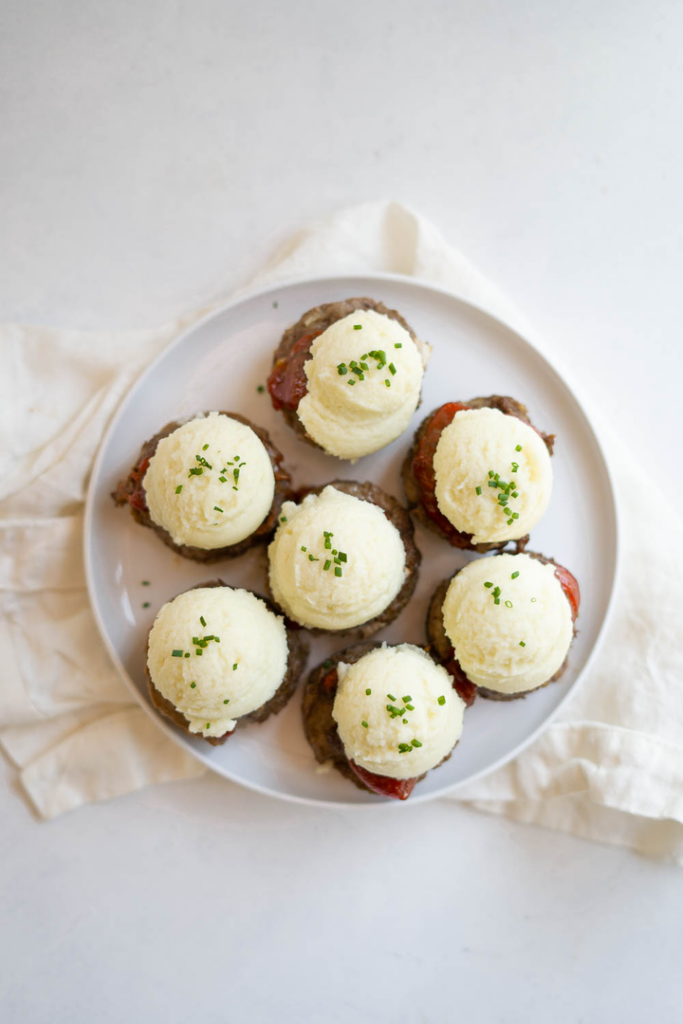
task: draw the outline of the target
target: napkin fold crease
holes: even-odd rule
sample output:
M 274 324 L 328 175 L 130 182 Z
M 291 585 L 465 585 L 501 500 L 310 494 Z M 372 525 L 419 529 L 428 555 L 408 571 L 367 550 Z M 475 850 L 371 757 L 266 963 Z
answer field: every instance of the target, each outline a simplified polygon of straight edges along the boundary
M 0 326 L 0 347 L 8 368 L 0 383 L 0 643 L 5 654 L 0 670 L 0 746 L 16 766 L 25 792 L 39 816 L 48 819 L 88 802 L 111 798 L 154 783 L 201 776 L 204 767 L 167 737 L 135 703 L 111 663 L 99 637 L 86 592 L 82 552 L 83 509 L 89 473 L 102 436 L 121 399 L 144 368 L 176 335 L 209 310 L 204 309 L 152 331 L 87 333 L 17 325 Z M 683 523 L 663 496 L 600 421 L 585 395 L 581 395 L 600 431 L 613 472 L 622 519 L 622 568 L 613 614 L 603 644 L 585 680 L 544 733 L 512 763 L 459 789 L 452 798 L 477 808 L 683 863 L 683 647 L 679 623 L 683 609 Z M 240 293 L 307 275 L 391 272 L 417 277 L 446 288 L 513 326 L 545 350 L 516 309 L 423 217 L 397 202 L 380 201 L 349 208 L 298 232 Z M 628 486 L 636 476 L 641 486 Z

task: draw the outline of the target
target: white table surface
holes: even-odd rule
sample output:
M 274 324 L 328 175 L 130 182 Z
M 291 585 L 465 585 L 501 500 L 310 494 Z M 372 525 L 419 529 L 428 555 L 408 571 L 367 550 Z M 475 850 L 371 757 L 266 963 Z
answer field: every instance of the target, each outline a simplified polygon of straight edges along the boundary
M 419 207 L 519 304 L 601 401 L 643 463 L 662 478 L 680 455 L 680 331 L 683 80 L 680 52 L 683 6 L 675 1 L 487 0 L 349 0 L 343 5 L 288 0 L 255 2 L 134 0 L 5 0 L 0 7 L 0 318 L 83 328 L 150 326 L 241 282 L 294 227 L 347 203 L 388 195 Z M 381 1022 L 637 1022 L 681 1019 L 682 872 L 615 849 L 469 812 L 448 801 L 407 809 L 403 816 L 291 807 L 241 790 L 217 778 L 156 788 L 38 825 L 19 796 L 12 767 L 2 762 L 0 853 L 0 1019 L 8 1024 L 119 1022 Z

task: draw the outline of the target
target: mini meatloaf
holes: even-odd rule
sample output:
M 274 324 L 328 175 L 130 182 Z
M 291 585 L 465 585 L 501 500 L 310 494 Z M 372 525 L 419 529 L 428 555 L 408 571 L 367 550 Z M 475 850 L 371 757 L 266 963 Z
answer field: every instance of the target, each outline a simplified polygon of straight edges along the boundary
M 294 692 L 308 655 L 308 642 L 300 630 L 289 628 L 268 600 L 246 590 L 234 589 L 217 580 L 204 583 L 175 597 L 161 608 L 149 633 L 147 652 L 147 673 L 152 703 L 160 712 L 189 733 L 198 735 L 214 746 L 222 744 L 239 728 L 251 722 L 259 723 L 282 710 Z
M 182 556 L 205 563 L 238 556 L 253 546 L 268 540 L 276 526 L 282 503 L 290 493 L 290 477 L 283 465 L 283 458 L 266 431 L 237 413 L 213 412 L 199 414 L 183 422 L 171 422 L 144 444 L 136 464 L 126 480 L 122 481 L 112 496 L 118 506 L 128 505 L 136 521 L 153 529 L 163 542 Z
M 414 541 L 414 529 L 410 516 L 398 501 L 373 484 L 337 480 L 328 485 L 299 492 L 297 500 L 283 503 L 277 531 L 268 549 L 269 569 L 269 591 L 277 607 L 292 621 L 316 633 L 333 633 L 365 640 L 395 619 L 406 605 L 415 589 L 421 557 Z
M 417 430 L 412 447 L 403 464 L 404 487 L 410 508 L 425 526 L 457 547 L 483 552 L 502 547 L 514 540 L 523 548 L 530 530 L 542 517 L 550 499 L 553 477 L 550 456 L 553 450 L 554 436 L 540 433 L 530 422 L 526 407 L 508 397 L 493 395 L 464 403 L 452 402 L 439 407 L 426 418 Z
M 400 314 L 369 298 L 353 298 L 343 301 L 325 304 L 310 310 L 294 325 L 285 332 L 275 354 L 268 386 L 274 408 L 281 411 L 290 427 L 306 441 L 341 459 L 353 460 L 381 449 L 399 437 L 407 428 L 420 400 L 422 380 L 431 349 L 429 345 L 419 340 Z
M 452 675 L 455 685 L 467 703 L 472 703 L 476 693 L 494 700 L 510 700 L 521 697 L 559 678 L 566 666 L 569 648 L 573 639 L 580 601 L 579 585 L 573 575 L 565 568 L 537 553 L 502 553 L 472 562 L 437 587 L 430 604 L 427 625 L 431 651 Z
M 405 800 L 425 774 L 448 758 L 461 735 L 465 705 L 453 687 L 450 675 L 421 648 L 407 644 L 392 646 L 365 642 L 339 652 L 312 671 L 306 684 L 303 701 L 304 731 L 319 763 L 330 763 L 359 788 L 384 796 Z

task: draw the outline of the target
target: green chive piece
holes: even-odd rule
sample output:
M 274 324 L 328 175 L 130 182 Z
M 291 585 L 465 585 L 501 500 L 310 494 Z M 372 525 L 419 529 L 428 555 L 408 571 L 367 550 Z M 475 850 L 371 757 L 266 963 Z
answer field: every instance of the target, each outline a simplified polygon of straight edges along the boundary
M 531 599 L 531 603 L 534 603 L 538 600 L 534 597 L 532 598 Z
M 507 525 L 512 525 L 514 521 L 513 518 L 511 518 L 507 520 Z
M 143 608 L 147 608 L 150 607 L 150 602 L 144 602 L 142 605 Z
M 339 557 L 340 562 L 345 563 L 347 562 L 347 557 L 346 553 L 340 551 L 338 554 L 338 559 Z
M 422 745 L 421 741 L 420 741 L 416 739 L 412 739 L 411 743 L 413 747 L 421 747 Z
M 327 669 L 331 668 L 333 664 L 333 662 L 332 661 L 328 659 L 323 662 L 323 667 Z
M 481 486 L 477 486 L 475 489 L 477 495 L 481 495 L 482 494 L 482 490 Z
M 286 516 L 281 516 L 280 518 L 280 522 L 283 523 L 287 522 L 288 521 Z
M 358 324 L 357 324 L 353 326 L 354 331 L 355 330 L 359 330 L 362 329 L 362 325 Z
M 394 696 L 388 693 L 387 696 L 388 699 L 392 701 L 396 701 L 397 698 Z
M 190 685 L 191 688 L 196 688 L 196 682 L 191 682 Z
M 409 703 L 407 704 L 406 705 L 406 710 L 412 711 L 414 710 L 414 706 L 410 703 Z
M 402 347 L 402 343 L 395 343 L 394 346 L 395 349 L 401 349 Z
M 352 378 L 347 382 L 349 386 L 351 386 L 355 385 L 355 380 Z
M 202 450 L 206 451 L 209 447 L 209 445 L 208 443 L 203 446 Z
M 371 695 L 371 688 L 367 688 L 366 691 L 366 695 Z
M 307 547 L 305 546 L 301 546 L 300 550 L 303 552 L 305 552 L 307 551 Z
M 263 393 L 265 389 L 263 385 L 258 385 L 257 388 L 257 392 L 259 393 Z
M 525 647 L 526 645 L 524 641 L 520 641 L 518 646 Z
M 367 729 L 368 728 L 368 724 L 367 721 L 363 720 L 362 721 L 361 723 L 363 727 Z
M 515 498 L 517 498 L 519 495 L 517 491 L 513 491 L 512 493 L 512 497 Z
M 144 581 L 141 581 L 143 586 L 148 586 L 150 585 L 150 581 L 146 580 L 142 580 Z
M 181 657 L 183 656 L 183 652 L 182 650 L 174 649 L 172 652 L 172 657 Z
M 323 567 L 324 571 L 328 571 L 332 564 L 331 560 L 327 559 L 326 561 L 325 559 L 324 565 Z
M 232 668 L 234 672 L 238 667 L 238 663 L 234 663 Z
M 488 473 L 489 478 L 491 478 L 491 480 L 494 476 L 494 472 L 493 470 L 489 470 Z
M 522 445 L 517 445 L 515 449 L 518 453 L 519 452 L 522 450 Z
M 519 518 L 519 513 L 515 512 L 513 512 L 512 515 L 512 519 L 515 520 Z
M 223 513 L 224 510 L 221 508 L 217 506 L 214 506 L 214 510 L 219 511 L 217 512 Z
M 203 651 L 202 648 L 198 648 L 194 651 L 197 656 L 201 656 L 203 655 Z
M 200 622 L 203 627 L 206 627 L 206 622 L 203 616 L 200 616 Z
M 342 568 L 339 566 L 335 566 L 334 573 L 336 577 L 342 577 Z
M 402 697 L 402 701 L 405 703 L 410 703 L 412 699 L 411 695 L 407 695 Z
M 226 705 L 229 703 L 229 699 L 225 699 L 223 702 L 225 706 Z
M 211 724 L 210 722 L 207 722 L 205 728 L 208 729 L 210 728 Z
M 509 608 L 512 608 L 513 606 L 512 602 L 508 600 L 505 601 L 505 606 Z
M 443 695 L 438 698 L 438 704 L 442 706 L 445 705 L 446 701 L 445 695 L 444 697 Z
M 184 656 L 185 658 L 189 658 L 190 657 L 190 653 L 188 652 L 186 652 Z
M 389 379 L 385 379 L 385 385 L 386 387 L 390 387 L 391 385 L 391 383 Z
M 404 718 L 403 721 L 402 719 L 403 724 L 408 724 L 408 720 Z
M 484 583 L 485 588 L 489 588 L 493 587 L 493 583 L 489 581 L 488 581 Z
M 182 484 L 176 487 L 175 492 L 176 494 L 180 494 L 182 492 L 183 486 Z

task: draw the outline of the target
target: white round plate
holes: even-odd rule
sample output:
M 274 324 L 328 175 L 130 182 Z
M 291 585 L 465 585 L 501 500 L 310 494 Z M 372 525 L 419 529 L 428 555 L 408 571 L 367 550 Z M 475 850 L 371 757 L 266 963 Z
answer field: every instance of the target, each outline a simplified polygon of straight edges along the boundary
M 299 691 L 280 715 L 242 730 L 223 747 L 214 747 L 176 728 L 152 709 L 148 699 L 144 667 L 146 636 L 160 606 L 179 592 L 213 577 L 263 593 L 266 562 L 263 547 L 238 559 L 206 567 L 175 555 L 148 529 L 140 528 L 126 509 L 115 508 L 110 494 L 136 461 L 141 444 L 167 422 L 203 410 L 236 410 L 268 429 L 283 453 L 296 485 L 320 484 L 337 477 L 373 481 L 402 499 L 399 470 L 416 427 L 426 414 L 444 402 L 497 393 L 513 396 L 528 406 L 534 425 L 557 435 L 554 491 L 548 512 L 533 534 L 531 548 L 557 559 L 578 577 L 582 594 L 579 633 L 571 649 L 569 667 L 560 681 L 519 701 L 497 702 L 480 699 L 466 713 L 463 737 L 450 760 L 420 783 L 409 804 L 441 795 L 508 761 L 540 732 L 576 685 L 597 645 L 608 614 L 617 565 L 617 535 L 615 502 L 606 463 L 588 418 L 562 378 L 535 348 L 507 326 L 447 292 L 406 278 L 379 275 L 308 280 L 273 288 L 228 305 L 193 326 L 173 343 L 141 377 L 123 402 L 103 442 L 93 472 L 86 513 L 85 556 L 89 590 L 97 622 L 111 656 L 136 698 L 170 736 L 213 770 L 245 786 L 283 798 L 331 804 L 403 806 L 359 790 L 334 771 L 320 774 L 302 731 Z M 419 336 L 433 344 L 433 354 L 424 379 L 423 400 L 409 431 L 389 447 L 350 466 L 301 443 L 272 409 L 268 393 L 256 390 L 266 382 L 274 350 L 284 329 L 314 305 L 366 294 L 401 312 Z M 378 639 L 424 643 L 427 604 L 436 583 L 477 555 L 456 551 L 418 525 L 416 539 L 424 557 L 418 587 L 410 605 Z M 314 640 L 309 666 L 316 665 L 342 644 L 330 637 Z

